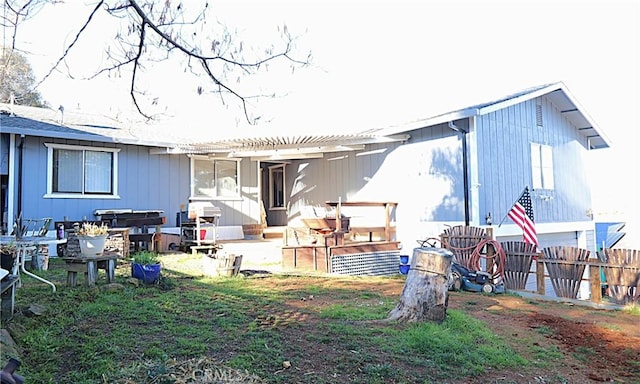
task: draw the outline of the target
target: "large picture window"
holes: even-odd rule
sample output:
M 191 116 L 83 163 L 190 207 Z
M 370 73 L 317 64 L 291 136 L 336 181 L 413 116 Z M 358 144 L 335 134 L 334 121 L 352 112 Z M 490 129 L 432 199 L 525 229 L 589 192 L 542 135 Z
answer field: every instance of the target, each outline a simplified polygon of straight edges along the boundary
M 239 160 L 223 160 L 203 158 L 192 158 L 192 197 L 199 198 L 213 198 L 217 199 L 224 198 L 236 198 L 240 196 L 239 179 Z
M 108 148 L 75 146 L 47 143 L 48 153 L 48 197 L 75 197 L 100 198 L 117 196 L 117 155 L 120 149 Z
M 552 146 L 531 143 L 531 150 L 532 178 L 532 184 L 534 189 L 542 189 L 553 190 L 554 188 L 553 161 Z

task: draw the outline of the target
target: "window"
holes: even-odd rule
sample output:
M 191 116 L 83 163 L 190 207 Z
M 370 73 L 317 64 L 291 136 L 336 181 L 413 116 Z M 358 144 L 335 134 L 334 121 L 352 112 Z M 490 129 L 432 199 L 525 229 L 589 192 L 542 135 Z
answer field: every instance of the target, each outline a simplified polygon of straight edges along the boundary
M 278 165 L 269 167 L 269 195 L 270 207 L 271 209 L 278 208 L 285 208 L 286 201 L 285 200 L 285 164 Z
M 552 146 L 531 143 L 531 153 L 532 175 L 533 189 L 545 189 L 550 190 L 554 189 L 553 163 Z
M 240 197 L 239 180 L 239 160 L 213 160 L 206 158 L 193 157 L 192 160 L 192 197 L 199 198 L 217 198 Z
M 45 143 L 48 150 L 48 168 L 47 197 L 99 198 L 112 197 L 117 197 L 117 169 L 119 149 L 94 147 L 87 147 Z

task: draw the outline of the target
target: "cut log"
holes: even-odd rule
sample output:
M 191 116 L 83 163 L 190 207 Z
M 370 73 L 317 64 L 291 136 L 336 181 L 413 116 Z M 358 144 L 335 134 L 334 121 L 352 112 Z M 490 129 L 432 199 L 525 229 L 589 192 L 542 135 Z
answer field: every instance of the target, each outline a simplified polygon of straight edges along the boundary
M 448 278 L 451 272 L 451 264 L 454 253 L 442 248 L 423 247 L 414 249 L 409 271 L 399 303 L 389 314 L 388 320 L 407 322 L 431 321 L 440 323 L 445 320 L 448 303 Z

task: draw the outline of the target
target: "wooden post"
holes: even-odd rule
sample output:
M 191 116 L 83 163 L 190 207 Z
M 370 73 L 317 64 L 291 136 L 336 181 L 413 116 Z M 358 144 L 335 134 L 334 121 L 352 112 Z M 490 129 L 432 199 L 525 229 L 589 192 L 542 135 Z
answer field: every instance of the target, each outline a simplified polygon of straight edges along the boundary
M 385 239 L 387 242 L 391 241 L 391 212 L 391 206 L 389 203 L 385 203 Z
M 493 276 L 495 275 L 494 270 L 495 264 L 496 264 L 494 259 L 496 252 L 495 248 L 494 248 L 493 244 L 486 244 L 486 272 Z M 486 234 L 488 240 L 494 240 L 493 235 L 493 228 L 486 228 Z M 494 283 L 498 283 L 492 279 L 491 283 L 496 284 Z
M 335 210 L 336 222 L 336 227 L 335 232 L 339 233 L 342 232 L 342 228 L 341 205 L 341 197 L 339 197 L 339 200 Z
M 414 249 L 411 265 L 400 300 L 395 309 L 390 312 L 388 319 L 406 322 L 412 322 L 428 320 L 440 323 L 445 320 L 448 303 L 448 278 L 451 272 L 451 266 L 453 255 L 450 251 L 440 248 L 425 248 Z
M 112 283 L 115 282 L 115 275 L 116 259 L 112 258 L 106 261 L 106 274 L 108 283 Z
M 162 235 L 161 231 L 162 231 L 160 224 L 155 227 L 154 235 L 152 239 L 153 243 L 152 247 L 153 246 L 152 250 L 159 252 L 163 251 L 162 246 Z
M 591 302 L 600 303 L 602 300 L 601 284 L 600 267 L 597 265 L 589 265 L 589 271 L 590 289 L 591 293 L 590 298 Z
M 95 285 L 96 284 L 98 271 L 97 267 L 97 263 L 93 260 L 88 260 L 86 264 L 85 285 L 91 287 Z
M 541 258 L 542 254 L 540 254 L 536 263 L 536 281 L 537 289 L 536 293 L 540 295 L 545 295 L 545 288 L 544 269 L 545 271 L 544 263 Z

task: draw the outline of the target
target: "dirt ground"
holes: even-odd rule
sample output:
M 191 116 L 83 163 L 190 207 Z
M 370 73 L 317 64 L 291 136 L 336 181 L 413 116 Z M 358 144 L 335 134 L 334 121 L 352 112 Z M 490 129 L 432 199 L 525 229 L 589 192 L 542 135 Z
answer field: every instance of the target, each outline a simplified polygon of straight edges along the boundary
M 640 383 L 640 317 L 626 313 L 593 309 L 586 307 L 553 302 L 534 301 L 509 295 L 486 296 L 466 292 L 453 294 L 449 303 L 449 308 L 463 309 L 467 313 L 485 321 L 494 331 L 513 343 L 519 352 L 524 353 L 522 346 L 517 345 L 517 339 L 529 339 L 523 335 L 533 332 L 544 335 L 546 343 L 557 345 L 564 356 L 564 364 L 554 368 L 559 375 L 574 382 L 605 382 Z M 504 372 L 497 376 L 510 374 L 514 379 L 518 376 L 517 372 Z
M 597 309 L 578 305 L 529 299 L 509 294 L 486 294 L 467 292 L 450 292 L 449 309 L 459 309 L 484 322 L 497 334 L 501 336 L 519 353 L 529 359 L 535 360 L 532 344 L 543 349 L 556 348 L 563 356 L 543 369 L 527 367 L 483 374 L 475 381 L 468 379 L 463 383 L 595 383 L 605 382 L 626 383 L 640 383 L 640 316 L 625 312 Z M 402 279 L 368 283 L 364 281 L 354 284 L 328 279 L 326 283 L 335 288 L 342 283 L 352 289 L 373 290 L 390 297 L 400 297 L 404 283 Z M 308 305 L 318 306 L 331 305 L 335 300 L 329 297 L 315 297 L 313 302 L 302 300 L 288 304 L 302 308 Z M 310 283 L 303 279 L 287 280 L 287 287 L 278 289 L 297 289 Z M 316 362 L 320 368 L 330 350 L 314 356 L 323 361 Z M 264 279 L 262 284 L 269 285 L 280 284 L 277 279 Z M 312 284 L 318 285 L 315 277 Z M 280 331 L 287 332 L 286 326 Z

